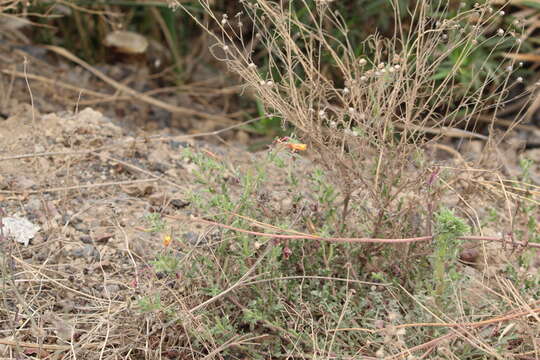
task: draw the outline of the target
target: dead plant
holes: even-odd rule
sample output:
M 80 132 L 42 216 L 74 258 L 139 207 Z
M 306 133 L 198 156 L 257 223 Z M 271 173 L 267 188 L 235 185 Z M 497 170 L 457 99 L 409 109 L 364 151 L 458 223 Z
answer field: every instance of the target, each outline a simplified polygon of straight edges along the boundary
M 428 188 L 428 178 L 435 172 L 434 163 L 423 156 L 424 147 L 446 136 L 463 137 L 486 137 L 464 130 L 474 125 L 472 119 L 486 109 L 501 106 L 513 67 L 512 63 L 499 63 L 494 72 L 487 66 L 489 58 L 478 68 L 470 84 L 459 84 L 458 78 L 468 64 L 468 57 L 485 41 L 495 41 L 494 49 L 504 42 L 512 42 L 517 49 L 521 41 L 514 32 L 493 28 L 494 18 L 501 15 L 488 5 L 475 5 L 472 9 L 460 11 L 456 15 L 432 19 L 430 15 L 448 10 L 444 2 L 416 1 L 406 23 L 402 23 L 397 2 L 393 1 L 396 21 L 394 37 L 384 38 L 375 33 L 361 44 L 353 44 L 347 39 L 348 30 L 340 13 L 333 12 L 329 1 L 299 1 L 240 1 L 245 9 L 233 16 L 214 14 L 208 1 L 201 1 L 202 6 L 219 27 L 220 33 L 211 32 L 212 25 L 199 23 L 216 38 L 217 44 L 211 49 L 218 58 L 227 63 L 229 69 L 240 76 L 249 90 L 254 91 L 268 111 L 294 127 L 300 140 L 306 143 L 319 162 L 334 174 L 343 196 L 342 221 L 344 225 L 350 209 L 351 199 L 358 200 L 372 236 L 397 236 L 403 228 L 395 225 L 405 195 L 418 194 Z M 306 14 L 301 20 L 298 9 Z M 251 24 L 242 23 L 248 17 Z M 450 59 L 453 65 L 447 68 Z

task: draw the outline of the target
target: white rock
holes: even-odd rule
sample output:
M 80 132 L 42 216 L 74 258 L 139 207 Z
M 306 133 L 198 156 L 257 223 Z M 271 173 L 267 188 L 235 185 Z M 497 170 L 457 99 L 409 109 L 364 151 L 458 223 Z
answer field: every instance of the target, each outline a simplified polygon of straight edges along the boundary
M 24 244 L 24 246 L 28 246 L 30 239 L 34 237 L 36 233 L 40 230 L 40 227 L 31 223 L 30 221 L 24 218 L 13 217 L 2 218 L 3 226 L 2 232 L 8 237 L 11 237 L 17 242 Z

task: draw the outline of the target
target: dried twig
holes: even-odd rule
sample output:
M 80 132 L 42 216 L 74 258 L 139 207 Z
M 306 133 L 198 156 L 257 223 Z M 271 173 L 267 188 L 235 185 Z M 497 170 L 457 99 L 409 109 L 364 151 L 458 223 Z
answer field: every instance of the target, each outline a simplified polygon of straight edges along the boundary
M 272 233 L 267 233 L 247 230 L 208 220 L 192 216 L 190 219 L 202 223 L 256 236 L 276 238 L 277 239 L 304 240 L 310 240 L 330 242 L 341 243 L 375 243 L 398 244 L 419 242 L 426 241 L 432 241 L 435 236 L 425 236 L 409 238 L 397 238 L 393 239 L 375 238 L 367 238 L 331 237 L 324 237 L 302 233 L 293 235 Z M 465 240 L 504 242 L 504 238 L 483 236 L 463 236 L 458 239 Z M 540 248 L 540 244 L 535 243 L 514 241 L 515 245 L 532 247 L 536 248 Z M 182 218 L 177 216 L 167 215 L 165 216 L 169 218 L 178 220 L 182 220 Z
M 35 190 L 30 190 L 28 191 L 24 190 L 12 191 L 0 190 L 0 193 L 7 194 L 24 194 L 28 195 L 31 194 L 48 193 L 64 191 L 84 189 L 85 188 L 94 188 L 111 186 L 122 185 L 126 185 L 140 183 L 156 182 L 160 178 L 154 178 L 150 179 L 143 179 L 122 181 L 99 183 L 94 183 L 77 185 L 61 187 L 47 188 Z

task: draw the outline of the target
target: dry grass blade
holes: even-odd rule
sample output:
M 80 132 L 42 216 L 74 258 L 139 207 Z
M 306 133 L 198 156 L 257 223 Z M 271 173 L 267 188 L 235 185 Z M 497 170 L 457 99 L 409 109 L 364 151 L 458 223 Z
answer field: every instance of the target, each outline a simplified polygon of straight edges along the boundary
M 110 94 L 106 94 L 97 92 L 87 89 L 82 88 L 69 84 L 60 81 L 47 78 L 43 76 L 32 74 L 25 74 L 21 72 L 13 70 L 0 70 L 2 73 L 18 77 L 23 78 L 27 77 L 29 79 L 38 81 L 52 85 L 57 86 L 80 93 L 81 92 L 87 95 L 94 96 L 101 99 L 106 98 L 110 98 L 111 96 Z
M 118 90 L 126 93 L 140 100 L 171 112 L 192 116 L 196 116 L 221 123 L 230 124 L 231 120 L 227 117 L 218 115 L 214 115 L 187 108 L 172 105 L 139 92 L 118 82 L 104 74 L 91 65 L 80 59 L 68 51 L 62 48 L 54 46 L 46 46 L 46 48 L 74 62 L 83 67 L 94 75 Z

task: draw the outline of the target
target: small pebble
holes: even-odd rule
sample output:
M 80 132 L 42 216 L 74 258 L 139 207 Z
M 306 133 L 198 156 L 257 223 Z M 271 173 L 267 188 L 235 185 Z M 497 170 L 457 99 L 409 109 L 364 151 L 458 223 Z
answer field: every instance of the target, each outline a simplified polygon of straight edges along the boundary
M 170 202 L 170 203 L 174 208 L 179 209 L 186 207 L 190 205 L 190 202 L 182 200 L 183 199 L 172 199 Z
M 75 257 L 83 257 L 88 259 L 86 260 L 95 260 L 99 259 L 99 252 L 93 245 L 87 244 L 84 247 L 72 250 L 71 255 Z
M 181 237 L 190 244 L 195 245 L 197 245 L 201 240 L 199 234 L 191 231 L 186 233 Z

